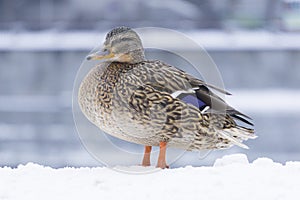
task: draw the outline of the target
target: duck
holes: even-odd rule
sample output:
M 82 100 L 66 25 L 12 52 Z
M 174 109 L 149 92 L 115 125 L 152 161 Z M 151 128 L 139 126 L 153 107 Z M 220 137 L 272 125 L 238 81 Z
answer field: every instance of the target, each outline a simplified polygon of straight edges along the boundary
M 107 134 L 123 140 L 145 146 L 142 161 L 142 166 L 150 166 L 150 154 L 153 146 L 159 146 L 159 153 L 156 167 L 164 169 L 169 167 L 166 162 L 166 150 L 170 147 L 193 151 L 230 148 L 235 145 L 244 148 L 248 148 L 243 142 L 247 140 L 256 138 L 251 118 L 235 109 L 226 103 L 216 92 L 231 95 L 227 91 L 207 83 L 177 68 L 159 60 L 147 60 L 141 39 L 134 29 L 122 26 L 113 29 L 107 33 L 105 40 L 100 50 L 93 52 L 86 57 L 87 60 L 95 60 L 99 61 L 84 77 L 80 85 L 78 95 L 78 102 L 81 110 L 87 119 Z

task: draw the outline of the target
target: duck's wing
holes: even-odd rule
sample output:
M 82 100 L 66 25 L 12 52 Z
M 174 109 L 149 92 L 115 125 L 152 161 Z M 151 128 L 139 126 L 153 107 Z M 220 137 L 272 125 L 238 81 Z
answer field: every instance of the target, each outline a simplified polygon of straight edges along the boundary
M 170 93 L 173 98 L 177 98 L 185 102 L 193 105 L 199 109 L 202 113 L 206 112 L 224 114 L 231 116 L 233 118 L 248 124 L 253 125 L 249 120 L 251 120 L 251 118 L 235 109 L 227 104 L 223 99 L 210 90 L 212 89 L 227 95 L 230 95 L 230 93 L 222 89 L 206 83 L 203 81 L 175 67 L 160 61 L 148 61 L 146 68 L 151 76 L 151 81 L 146 83 L 157 90 Z
M 176 138 L 182 140 L 179 146 L 188 150 L 203 149 L 226 148 L 235 145 L 239 146 L 243 148 L 249 148 L 241 142 L 245 140 L 256 137 L 253 133 L 253 129 L 243 127 L 236 124 L 230 115 L 226 114 L 214 114 L 207 112 L 202 113 L 201 115 L 198 108 L 178 98 L 174 98 L 170 93 L 155 89 L 150 84 L 146 84 L 138 87 L 132 91 L 128 102 L 133 112 L 133 118 L 143 124 L 150 124 L 154 129 L 154 133 L 160 135 L 162 139 L 167 141 L 171 138 Z M 209 138 L 208 142 L 203 138 Z

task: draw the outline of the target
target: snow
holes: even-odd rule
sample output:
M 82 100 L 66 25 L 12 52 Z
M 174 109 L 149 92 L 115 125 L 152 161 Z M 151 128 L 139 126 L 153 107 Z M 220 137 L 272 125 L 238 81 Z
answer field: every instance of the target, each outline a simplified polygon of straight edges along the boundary
M 208 167 L 197 167 L 187 166 L 183 168 L 161 170 L 153 167 L 146 167 L 137 166 L 125 167 L 125 166 L 117 168 L 125 170 L 138 171 L 138 175 L 130 173 L 122 173 L 116 170 L 104 167 L 88 168 L 67 168 L 55 169 L 31 163 L 25 165 L 21 165 L 13 169 L 8 167 L 0 168 L 0 200 L 20 199 L 24 200 L 29 199 L 70 199 L 74 200 L 79 199 L 132 199 L 208 199 L 212 200 L 217 199 L 244 200 L 251 199 L 299 199 L 300 193 L 299 187 L 300 173 L 300 162 L 288 162 L 284 165 L 274 162 L 270 159 L 266 158 L 259 158 L 250 164 L 245 154 L 235 154 L 226 156 L 216 160 L 214 166 Z M 148 171 L 152 168 L 152 173 L 143 173 L 143 171 Z
M 226 96 L 226 101 L 235 108 L 244 112 L 259 113 L 296 113 L 296 114 L 300 112 L 300 101 L 296 101 L 300 98 L 300 90 L 293 89 L 289 90 L 285 89 L 264 89 L 260 90 L 229 90 L 234 95 Z M 59 111 L 64 108 L 71 108 L 69 97 L 72 95 L 68 92 L 64 92 L 67 94 L 57 95 L 58 96 L 43 95 L 0 95 L 0 111 L 5 112 L 55 112 Z M 274 109 L 274 105 L 281 105 L 283 101 L 284 102 L 290 102 L 285 106 L 279 106 Z M 28 105 L 24 108 L 24 102 Z M 269 104 L 271 100 L 273 103 Z
M 279 33 L 275 33 L 264 31 L 233 31 L 229 32 L 221 31 L 213 31 L 206 30 L 202 31 L 182 31 L 185 35 L 208 50 L 254 50 L 261 49 L 270 50 L 268 49 L 279 50 L 300 50 L 300 43 L 294 41 L 299 41 L 300 37 L 300 33 L 287 33 L 283 32 Z M 62 50 L 80 50 L 89 51 L 97 45 L 101 45 L 107 32 L 63 32 L 52 30 L 54 31 L 45 31 L 30 33 L 32 32 L 0 32 L 0 50 L 5 50 L 22 51 L 26 50 L 37 51 Z M 147 41 L 151 44 L 156 44 L 157 38 L 152 36 L 159 33 L 160 39 L 159 43 L 162 43 L 165 49 L 194 50 L 186 48 L 194 48 L 192 47 L 187 47 L 184 42 L 181 44 L 177 42 L 175 46 L 171 39 L 169 34 L 162 33 L 160 28 L 156 33 L 152 31 L 148 33 L 147 32 L 143 33 L 143 40 Z
M 234 95 L 226 96 L 226 101 L 231 105 L 237 109 L 247 113 L 248 112 L 253 112 L 262 114 L 271 113 L 293 113 L 298 114 L 300 111 L 300 101 L 296 100 L 300 98 L 300 90 L 276 89 L 271 89 L 267 90 L 246 90 L 230 91 Z M 283 105 L 281 106 L 276 106 L 276 109 L 274 105 Z M 289 103 L 282 103 L 287 102 Z

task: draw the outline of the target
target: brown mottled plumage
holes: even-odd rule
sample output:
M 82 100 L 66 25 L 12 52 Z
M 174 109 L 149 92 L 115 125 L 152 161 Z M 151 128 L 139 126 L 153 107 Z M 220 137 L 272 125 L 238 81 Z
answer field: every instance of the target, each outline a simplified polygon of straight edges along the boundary
M 229 106 L 223 100 L 207 88 L 211 87 L 225 93 L 227 92 L 209 85 L 174 67 L 159 61 L 149 61 L 145 59 L 141 41 L 136 33 L 128 28 L 121 27 L 113 30 L 107 35 L 103 51 L 90 55 L 87 59 L 100 59 L 105 60 L 92 69 L 84 79 L 79 89 L 79 104 L 86 117 L 94 124 L 107 133 L 121 139 L 146 146 L 145 154 L 143 165 L 150 165 L 150 160 L 149 146 L 161 146 L 161 153 L 157 166 L 163 168 L 167 167 L 164 156 L 165 146 L 180 148 L 189 150 L 212 149 L 226 148 L 235 145 L 246 147 L 241 141 L 255 137 L 253 129 L 242 127 L 237 124 L 234 119 L 250 124 L 246 116 Z M 192 95 L 206 105 L 202 109 L 182 100 L 185 95 Z

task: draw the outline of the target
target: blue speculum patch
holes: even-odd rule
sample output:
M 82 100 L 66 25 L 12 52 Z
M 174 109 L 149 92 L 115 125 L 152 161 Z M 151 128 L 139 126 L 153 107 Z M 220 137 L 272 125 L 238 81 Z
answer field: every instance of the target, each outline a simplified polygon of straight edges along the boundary
M 204 102 L 199 99 L 194 95 L 186 95 L 188 96 L 184 96 L 184 97 L 180 99 L 186 103 L 191 104 L 200 109 L 201 108 L 205 107 L 207 105 Z

